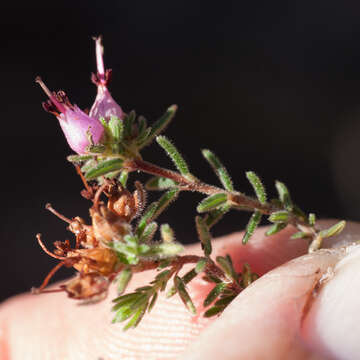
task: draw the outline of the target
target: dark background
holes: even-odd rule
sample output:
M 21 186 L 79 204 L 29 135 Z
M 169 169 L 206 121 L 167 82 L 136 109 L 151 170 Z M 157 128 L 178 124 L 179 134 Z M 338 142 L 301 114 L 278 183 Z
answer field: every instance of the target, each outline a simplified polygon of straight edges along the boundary
M 91 37 L 100 34 L 104 36 L 106 66 L 114 70 L 110 91 L 126 112 L 134 108 L 153 122 L 171 103 L 179 104 L 179 111 L 167 134 L 179 147 L 196 175 L 212 184 L 218 182 L 198 150 L 205 147 L 213 149 L 228 167 L 238 190 L 252 192 L 244 174 L 246 170 L 255 170 L 264 180 L 270 194 L 274 197 L 273 183 L 275 179 L 282 179 L 292 191 L 293 197 L 301 207 L 322 217 L 336 217 L 356 220 L 360 218 L 359 171 L 358 161 L 360 128 L 360 6 L 358 1 L 225 1 L 212 6 L 210 1 L 116 1 L 17 2 L 1 9 L 1 122 L 0 133 L 1 159 L 0 300 L 38 285 L 56 262 L 40 250 L 34 235 L 42 231 L 44 241 L 51 247 L 53 241 L 73 238 L 62 222 L 44 209 L 46 201 L 68 217 L 79 215 L 87 217 L 88 202 L 80 197 L 81 184 L 71 165 L 64 160 L 70 152 L 56 119 L 42 110 L 41 103 L 46 97 L 34 82 L 35 75 L 40 75 L 51 89 L 65 89 L 72 101 L 83 108 L 90 108 L 97 89 L 89 82 L 90 72 L 95 70 L 94 45 Z M 160 219 L 173 225 L 179 240 L 185 243 L 195 241 L 196 235 L 193 224 L 195 205 L 202 197 L 196 194 L 183 194 L 176 205 Z M 215 235 L 242 229 L 250 215 L 233 212 L 215 228 Z M 145 158 L 170 167 L 170 162 L 158 146 L 154 145 L 144 152 Z M 57 278 L 68 276 L 71 272 L 64 270 Z

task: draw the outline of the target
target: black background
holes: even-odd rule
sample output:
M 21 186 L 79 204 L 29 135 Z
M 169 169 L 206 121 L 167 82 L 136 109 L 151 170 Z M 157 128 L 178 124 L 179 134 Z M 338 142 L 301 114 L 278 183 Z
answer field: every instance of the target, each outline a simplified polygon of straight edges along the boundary
M 252 192 L 244 174 L 246 170 L 255 170 L 264 180 L 270 194 L 274 197 L 273 183 L 275 179 L 282 179 L 292 191 L 293 197 L 301 207 L 322 217 L 337 217 L 355 220 L 360 219 L 359 170 L 358 162 L 360 127 L 360 6 L 358 1 L 223 1 L 213 5 L 208 1 L 117 1 L 16 2 L 1 9 L 1 118 L 0 137 L 1 155 L 0 300 L 41 283 L 42 279 L 56 262 L 40 250 L 34 235 L 41 231 L 46 244 L 72 237 L 62 222 L 44 209 L 46 201 L 69 217 L 80 215 L 87 218 L 88 202 L 80 197 L 81 184 L 71 165 L 64 160 L 70 152 L 56 119 L 42 110 L 41 103 L 46 97 L 34 82 L 35 75 L 40 75 L 51 89 L 65 89 L 72 102 L 83 108 L 90 108 L 97 89 L 90 83 L 90 72 L 95 70 L 94 45 L 91 36 L 103 34 L 106 66 L 114 69 L 110 91 L 126 112 L 134 108 L 153 122 L 171 103 L 179 104 L 179 112 L 166 133 L 182 151 L 196 175 L 212 184 L 218 182 L 198 150 L 207 146 L 215 151 L 227 166 L 239 191 Z M 193 222 L 195 206 L 202 196 L 184 193 L 175 205 L 160 220 L 172 224 L 179 240 L 185 243 L 197 240 Z M 215 235 L 242 229 L 250 215 L 233 212 L 215 228 Z M 157 146 L 153 145 L 144 152 L 144 158 L 170 167 L 171 163 Z M 63 271 L 56 279 L 67 276 L 72 272 Z

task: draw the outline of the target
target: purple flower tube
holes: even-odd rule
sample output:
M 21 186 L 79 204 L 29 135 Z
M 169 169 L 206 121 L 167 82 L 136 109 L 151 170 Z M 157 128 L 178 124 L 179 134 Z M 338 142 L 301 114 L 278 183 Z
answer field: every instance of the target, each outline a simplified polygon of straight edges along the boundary
M 48 102 L 42 103 L 45 110 L 54 114 L 57 118 L 63 131 L 70 148 L 78 154 L 87 154 L 87 148 L 90 144 L 89 134 L 91 136 L 94 144 L 100 144 L 104 134 L 104 129 L 100 121 L 96 118 L 89 116 L 75 105 L 72 105 L 67 98 L 64 92 L 52 93 L 38 76 L 35 81 L 40 84 L 40 85 L 49 98 Z
M 101 43 L 101 37 L 93 39 L 95 40 L 96 50 L 97 74 L 92 76 L 92 80 L 97 86 L 97 95 L 94 104 L 93 104 L 89 113 L 89 116 L 96 119 L 104 118 L 106 121 L 110 121 L 111 116 L 115 116 L 120 119 L 124 119 L 124 114 L 120 106 L 115 102 L 107 88 L 107 84 L 109 80 L 111 74 L 111 70 L 105 70 L 103 60 L 103 47 Z

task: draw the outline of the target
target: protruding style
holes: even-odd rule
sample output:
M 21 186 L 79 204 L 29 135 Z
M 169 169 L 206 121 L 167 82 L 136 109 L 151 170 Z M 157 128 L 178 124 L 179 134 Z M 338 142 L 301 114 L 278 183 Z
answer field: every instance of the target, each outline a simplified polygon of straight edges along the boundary
M 105 70 L 103 60 L 103 47 L 101 41 L 101 37 L 98 37 L 93 39 L 95 40 L 96 52 L 97 74 L 92 74 L 92 80 L 97 87 L 97 95 L 94 104 L 93 104 L 89 113 L 89 116 L 97 119 L 104 118 L 108 122 L 112 116 L 116 116 L 120 119 L 123 119 L 125 114 L 123 112 L 121 108 L 115 101 L 112 97 L 107 87 L 111 74 L 111 69 Z

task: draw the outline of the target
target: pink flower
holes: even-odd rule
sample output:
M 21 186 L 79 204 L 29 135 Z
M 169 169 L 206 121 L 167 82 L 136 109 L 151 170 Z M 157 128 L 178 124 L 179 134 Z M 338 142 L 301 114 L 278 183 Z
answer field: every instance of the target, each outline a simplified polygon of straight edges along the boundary
M 124 119 L 124 114 L 120 106 L 115 102 L 107 88 L 107 84 L 109 80 L 111 74 L 111 70 L 105 70 L 103 60 L 103 47 L 101 43 L 101 37 L 97 37 L 99 38 L 94 38 L 96 45 L 96 54 L 97 70 L 97 74 L 92 76 L 92 80 L 97 86 L 97 95 L 94 103 L 89 113 L 89 116 L 96 119 L 100 119 L 102 117 L 107 121 L 109 121 L 111 116 L 115 116 L 121 119 Z
M 101 123 L 98 119 L 89 116 L 75 105 L 72 105 L 67 98 L 64 92 L 52 93 L 46 86 L 38 76 L 36 80 L 40 85 L 49 98 L 48 102 L 42 103 L 45 110 L 54 114 L 57 118 L 63 131 L 69 145 L 72 150 L 79 154 L 87 154 L 87 148 L 90 144 L 89 134 L 90 135 L 94 144 L 100 144 L 104 134 L 104 129 Z

